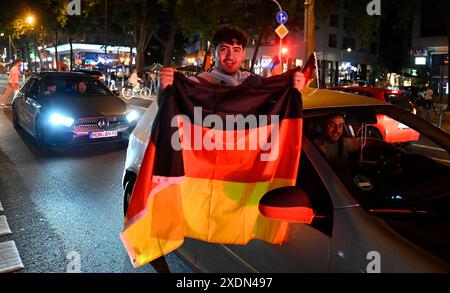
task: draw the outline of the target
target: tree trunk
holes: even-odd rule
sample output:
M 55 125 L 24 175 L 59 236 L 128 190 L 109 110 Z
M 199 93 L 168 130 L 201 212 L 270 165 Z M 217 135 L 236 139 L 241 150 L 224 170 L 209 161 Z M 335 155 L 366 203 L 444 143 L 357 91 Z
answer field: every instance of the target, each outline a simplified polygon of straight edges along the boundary
M 252 58 L 251 66 L 250 70 L 253 74 L 254 72 L 254 66 L 257 56 L 261 43 L 267 29 L 267 26 L 262 26 L 260 32 L 258 36 L 258 39 L 255 45 L 254 52 Z M 260 65 L 261 67 L 261 64 Z
M 315 50 L 315 0 L 309 0 L 308 19 L 308 27 L 307 38 L 308 42 L 307 43 L 306 54 L 306 58 L 308 58 Z M 307 59 L 304 61 L 306 62 L 308 60 Z
M 58 45 L 58 41 L 57 26 L 55 28 L 55 45 L 54 43 L 55 49 L 55 59 L 56 67 L 56 71 L 59 71 L 58 53 L 57 47 Z
M 130 50 L 129 57 L 130 58 L 129 65 L 128 64 L 129 70 L 128 75 L 131 75 L 132 71 L 132 61 L 133 57 L 132 54 L 133 54 L 132 52 L 133 46 L 130 46 Z M 136 57 L 137 59 L 137 56 Z
M 71 72 L 73 68 L 73 40 L 69 35 L 70 54 L 70 66 L 69 71 Z
M 32 61 L 30 55 L 29 41 L 27 41 L 29 40 L 25 41 L 26 51 L 25 49 L 26 53 L 26 59 L 28 63 L 28 70 L 31 72 L 33 68 Z
M 176 23 L 175 10 L 176 2 L 175 0 L 171 0 L 170 2 L 169 13 L 171 21 L 170 22 L 170 26 L 167 41 L 166 39 L 164 47 L 165 49 L 164 53 L 163 66 L 171 66 L 173 62 L 173 56 L 174 40 L 176 29 Z
M 147 34 L 144 22 L 140 24 L 139 36 L 138 43 L 137 41 L 136 48 L 137 52 L 136 59 L 136 68 L 138 72 L 142 72 L 144 67 L 145 49 L 146 38 Z

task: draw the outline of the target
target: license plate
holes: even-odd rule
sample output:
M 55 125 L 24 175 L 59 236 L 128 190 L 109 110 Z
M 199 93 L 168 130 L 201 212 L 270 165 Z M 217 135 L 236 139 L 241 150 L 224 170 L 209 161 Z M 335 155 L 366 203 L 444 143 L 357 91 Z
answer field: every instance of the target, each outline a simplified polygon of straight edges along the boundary
M 92 139 L 101 138 L 111 137 L 115 137 L 119 134 L 118 133 L 117 131 L 104 131 L 102 132 L 93 132 L 89 133 L 89 137 Z

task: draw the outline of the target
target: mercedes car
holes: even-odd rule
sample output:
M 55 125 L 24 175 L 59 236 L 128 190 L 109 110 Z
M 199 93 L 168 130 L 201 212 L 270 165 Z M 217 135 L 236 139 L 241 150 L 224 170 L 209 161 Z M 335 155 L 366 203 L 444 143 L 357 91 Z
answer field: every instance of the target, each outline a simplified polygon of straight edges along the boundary
M 116 141 L 127 141 L 136 124 L 139 115 L 137 111 L 132 109 L 120 98 L 116 96 L 99 80 L 83 73 L 51 72 L 42 72 L 32 76 L 22 87 L 14 97 L 12 106 L 13 114 L 13 124 L 16 129 L 23 129 L 33 137 L 37 146 L 42 147 L 57 145 L 77 144 Z

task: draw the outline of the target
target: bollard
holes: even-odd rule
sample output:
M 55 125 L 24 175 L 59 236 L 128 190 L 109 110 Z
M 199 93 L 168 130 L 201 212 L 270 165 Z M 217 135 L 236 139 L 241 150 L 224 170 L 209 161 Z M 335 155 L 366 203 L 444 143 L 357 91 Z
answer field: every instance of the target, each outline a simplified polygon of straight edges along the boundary
M 439 117 L 438 126 L 440 128 L 442 128 L 442 123 L 444 122 L 445 118 L 445 111 L 441 108 L 439 113 Z

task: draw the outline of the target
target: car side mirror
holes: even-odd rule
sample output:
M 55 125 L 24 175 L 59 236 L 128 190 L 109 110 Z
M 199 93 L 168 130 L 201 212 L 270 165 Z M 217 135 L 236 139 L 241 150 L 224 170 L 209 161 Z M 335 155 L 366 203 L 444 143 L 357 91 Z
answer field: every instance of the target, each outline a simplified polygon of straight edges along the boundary
M 315 214 L 312 207 L 310 197 L 300 187 L 284 187 L 275 189 L 265 194 L 261 199 L 259 203 L 259 210 L 262 215 L 271 219 L 299 223 L 311 224 Z

